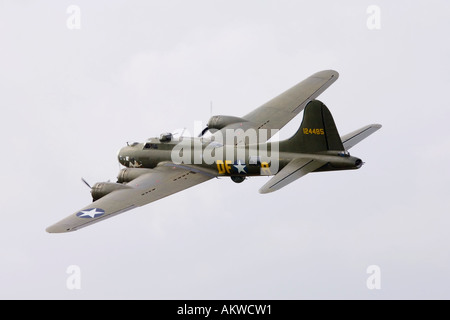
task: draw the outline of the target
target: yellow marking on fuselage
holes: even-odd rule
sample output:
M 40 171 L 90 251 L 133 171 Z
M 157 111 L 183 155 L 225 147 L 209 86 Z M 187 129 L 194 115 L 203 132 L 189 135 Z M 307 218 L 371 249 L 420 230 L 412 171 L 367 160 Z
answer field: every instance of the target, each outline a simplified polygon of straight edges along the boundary
M 271 175 L 271 172 L 269 167 L 269 163 L 267 162 L 261 162 L 261 174 L 264 175 Z
M 216 163 L 218 171 L 219 174 L 223 174 L 227 173 L 230 174 L 231 172 L 231 166 L 232 161 L 228 160 L 225 160 L 225 162 L 221 160 L 217 160 Z

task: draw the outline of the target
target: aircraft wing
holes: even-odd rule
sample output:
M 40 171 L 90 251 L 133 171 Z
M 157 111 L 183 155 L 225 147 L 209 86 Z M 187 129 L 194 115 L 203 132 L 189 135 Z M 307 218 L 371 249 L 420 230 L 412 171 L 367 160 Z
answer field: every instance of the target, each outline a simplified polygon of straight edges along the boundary
M 232 129 L 243 129 L 244 132 L 249 129 L 253 129 L 257 130 L 257 135 L 259 135 L 258 129 L 267 129 L 267 139 L 262 139 L 262 137 L 258 137 L 258 143 L 266 142 L 275 132 L 272 134 L 270 129 L 280 129 L 302 111 L 309 102 L 315 99 L 333 83 L 337 80 L 339 76 L 338 72 L 331 70 L 326 70 L 315 73 L 286 91 L 246 115 L 241 118 L 247 121 L 232 124 L 225 127 L 221 130 Z
M 348 150 L 361 141 L 366 138 L 370 135 L 378 130 L 382 127 L 380 124 L 372 124 L 364 127 L 360 129 L 354 131 L 348 134 L 341 137 L 342 142 L 345 149 L 346 150 Z
M 263 194 L 273 192 L 278 190 L 309 173 L 321 167 L 327 162 L 314 159 L 302 158 L 296 158 L 290 162 L 279 172 L 273 177 L 264 185 L 260 188 L 259 192 Z
M 153 172 L 142 175 L 125 185 L 130 188 L 116 190 L 108 194 L 66 218 L 47 228 L 46 231 L 50 233 L 60 233 L 78 230 L 79 229 L 140 206 L 147 204 L 211 179 L 213 175 L 208 173 L 184 166 L 179 166 L 169 163 L 154 168 Z

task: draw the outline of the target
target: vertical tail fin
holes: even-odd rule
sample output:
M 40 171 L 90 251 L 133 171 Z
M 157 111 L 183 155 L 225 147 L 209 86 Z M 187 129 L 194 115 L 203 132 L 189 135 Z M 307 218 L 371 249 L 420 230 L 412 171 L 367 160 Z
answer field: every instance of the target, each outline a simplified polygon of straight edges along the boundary
M 331 150 L 336 151 L 344 151 L 344 147 L 332 116 L 328 108 L 321 102 L 317 100 L 313 100 L 305 107 L 302 124 L 294 136 L 287 140 L 281 141 L 279 146 L 281 151 L 308 153 L 313 153 Z

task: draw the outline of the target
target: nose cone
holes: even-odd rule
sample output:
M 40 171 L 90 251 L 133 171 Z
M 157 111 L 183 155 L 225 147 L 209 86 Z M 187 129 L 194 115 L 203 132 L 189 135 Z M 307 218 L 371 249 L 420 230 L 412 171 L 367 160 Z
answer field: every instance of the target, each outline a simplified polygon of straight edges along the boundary
M 141 145 L 137 143 L 132 143 L 134 144 L 128 145 L 120 149 L 118 153 L 118 159 L 119 163 L 126 167 L 140 167 L 141 163 L 139 159 L 140 157 L 140 151 L 142 150 Z
M 129 155 L 128 157 L 129 151 L 129 146 L 125 147 L 124 147 L 119 150 L 117 155 L 119 163 L 124 166 L 126 166 L 126 162 L 127 164 L 129 160 Z

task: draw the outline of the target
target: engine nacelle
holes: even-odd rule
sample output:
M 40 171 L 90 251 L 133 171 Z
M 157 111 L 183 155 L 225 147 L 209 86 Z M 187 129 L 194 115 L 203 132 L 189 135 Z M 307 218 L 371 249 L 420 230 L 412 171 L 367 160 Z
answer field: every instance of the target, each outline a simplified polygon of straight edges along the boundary
M 117 177 L 117 182 L 120 183 L 127 183 L 146 173 L 150 173 L 154 170 L 146 168 L 145 168 L 125 168 L 120 171 Z
M 131 187 L 124 185 L 125 184 L 106 182 L 99 182 L 101 183 L 97 183 L 92 187 L 91 192 L 91 193 L 93 200 L 94 201 L 95 201 L 114 191 L 124 189 L 130 189 Z
M 230 124 L 238 123 L 247 122 L 247 120 L 237 117 L 231 116 L 218 115 L 214 115 L 216 116 L 211 117 L 208 122 L 207 125 L 208 129 L 215 129 L 219 130 Z

